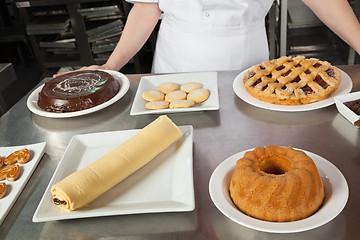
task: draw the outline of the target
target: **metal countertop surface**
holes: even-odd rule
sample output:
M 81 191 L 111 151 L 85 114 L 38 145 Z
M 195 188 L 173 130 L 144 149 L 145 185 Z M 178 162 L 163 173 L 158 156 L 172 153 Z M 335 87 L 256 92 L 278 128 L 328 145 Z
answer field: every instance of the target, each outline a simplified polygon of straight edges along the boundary
M 32 223 L 32 217 L 57 166 L 72 136 L 80 134 L 133 129 L 141 129 L 159 116 L 151 115 L 130 116 L 130 110 L 141 75 L 128 75 L 131 85 L 126 95 L 114 104 L 102 110 L 85 116 L 63 119 L 46 118 L 31 113 L 25 104 L 30 92 L 0 118 L 0 147 L 47 142 L 45 153 L 29 181 L 0 227 L 0 239 L 170 239 L 316 239 L 357 239 L 360 235 L 359 223 L 360 219 L 360 191 L 358 186 L 360 182 L 360 130 L 351 125 L 337 110 L 335 104 L 321 109 L 303 112 L 279 112 L 262 109 L 248 104 L 237 97 L 233 90 L 232 84 L 239 71 L 218 72 L 220 110 L 213 111 L 167 114 L 177 125 L 192 125 L 194 129 L 193 142 L 193 158 L 195 198 L 195 209 L 189 212 L 140 214 L 89 218 L 36 223 Z M 321 156 L 335 165 L 346 178 L 349 188 L 349 199 L 343 211 L 334 219 L 321 227 L 300 233 L 278 234 L 256 231 L 238 224 L 225 217 L 214 205 L 209 194 L 209 181 L 213 172 L 221 162 L 236 153 L 259 146 L 272 145 L 291 146 L 303 149 Z M 352 92 L 360 90 L 360 66 L 338 66 L 349 74 L 353 81 Z

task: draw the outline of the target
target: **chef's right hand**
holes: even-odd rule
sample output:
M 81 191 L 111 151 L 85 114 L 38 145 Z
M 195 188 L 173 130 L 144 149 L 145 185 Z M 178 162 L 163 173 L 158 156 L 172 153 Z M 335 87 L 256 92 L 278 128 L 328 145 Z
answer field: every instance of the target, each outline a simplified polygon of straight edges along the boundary
M 76 70 L 72 71 L 65 72 L 59 73 L 53 75 L 53 78 L 69 73 L 78 71 L 89 70 L 96 70 L 101 69 L 106 70 L 110 70 L 105 64 L 103 65 L 96 65 L 86 66 Z

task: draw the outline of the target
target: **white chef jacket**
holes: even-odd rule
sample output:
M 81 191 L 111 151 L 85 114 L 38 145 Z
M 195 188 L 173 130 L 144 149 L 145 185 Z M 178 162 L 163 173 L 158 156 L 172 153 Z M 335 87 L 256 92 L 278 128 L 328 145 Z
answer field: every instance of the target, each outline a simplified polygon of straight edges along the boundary
M 142 2 L 157 2 L 160 8 L 163 12 L 163 16 L 159 31 L 154 55 L 152 72 L 158 73 L 209 71 L 238 70 L 242 70 L 269 59 L 269 53 L 265 25 L 265 17 L 272 4 L 273 0 L 134 0 Z

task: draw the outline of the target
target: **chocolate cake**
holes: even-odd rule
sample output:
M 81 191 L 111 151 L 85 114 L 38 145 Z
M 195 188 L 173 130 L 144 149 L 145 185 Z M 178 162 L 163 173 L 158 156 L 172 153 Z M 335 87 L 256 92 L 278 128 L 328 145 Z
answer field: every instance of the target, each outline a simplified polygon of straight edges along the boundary
M 87 109 L 103 103 L 111 99 L 119 92 L 120 86 L 119 82 L 106 72 L 95 70 L 87 70 L 83 71 L 78 71 L 65 74 L 55 78 L 46 83 L 39 94 L 38 106 L 43 109 L 50 112 L 72 112 Z

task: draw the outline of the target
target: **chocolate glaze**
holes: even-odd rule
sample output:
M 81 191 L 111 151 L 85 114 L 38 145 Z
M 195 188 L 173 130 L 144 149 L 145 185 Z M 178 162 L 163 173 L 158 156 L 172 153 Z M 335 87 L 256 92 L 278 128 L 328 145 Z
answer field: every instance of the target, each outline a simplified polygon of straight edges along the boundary
M 358 100 L 357 100 L 352 101 L 348 102 L 343 103 L 355 113 L 355 114 L 360 115 L 360 99 Z
M 120 89 L 120 85 L 118 81 L 114 79 L 111 75 L 103 71 L 93 70 L 87 70 L 83 71 L 80 71 L 68 73 L 55 78 L 46 83 L 40 93 L 39 92 L 38 106 L 46 111 L 55 112 L 71 112 L 78 111 L 90 108 L 106 102 L 117 94 Z

